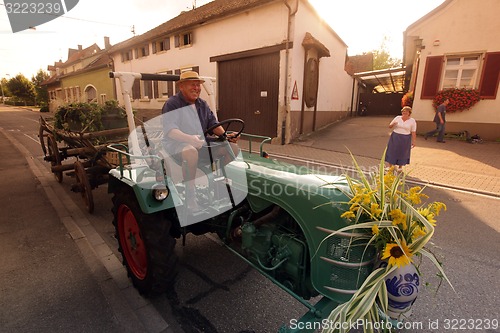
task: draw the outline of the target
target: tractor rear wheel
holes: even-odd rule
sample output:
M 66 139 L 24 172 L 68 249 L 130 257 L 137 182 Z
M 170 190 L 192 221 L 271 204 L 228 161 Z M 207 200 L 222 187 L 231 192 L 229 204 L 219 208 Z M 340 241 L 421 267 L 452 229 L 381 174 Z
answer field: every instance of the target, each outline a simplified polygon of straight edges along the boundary
M 172 288 L 177 271 L 177 257 L 174 251 L 176 241 L 170 234 L 171 222 L 160 213 L 150 214 L 144 214 L 141 210 L 133 192 L 129 188 L 118 189 L 113 198 L 113 204 L 114 224 L 119 245 L 119 250 L 122 254 L 124 264 L 135 288 L 142 294 L 148 296 L 162 293 Z

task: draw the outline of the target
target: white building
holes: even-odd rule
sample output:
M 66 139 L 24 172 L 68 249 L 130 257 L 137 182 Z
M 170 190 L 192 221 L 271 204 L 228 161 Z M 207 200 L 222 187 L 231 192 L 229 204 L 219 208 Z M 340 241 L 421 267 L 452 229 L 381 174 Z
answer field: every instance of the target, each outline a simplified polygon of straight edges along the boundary
M 145 33 L 113 46 L 110 51 L 115 71 L 177 74 L 185 70 L 194 70 L 205 76 L 216 78 L 216 109 L 219 119 L 240 118 L 246 122 L 245 132 L 273 137 L 275 142 L 287 143 L 302 133 L 307 133 L 347 116 L 357 101 L 353 94 L 353 79 L 344 69 L 347 58 L 347 46 L 331 28 L 322 20 L 307 0 L 216 0 L 203 6 L 184 13 Z M 149 117 L 159 115 L 161 108 L 168 97 L 175 93 L 174 83 L 142 81 L 135 84 L 133 91 L 133 107 Z M 121 94 L 117 85 L 119 99 Z
M 436 127 L 432 122 L 434 115 L 433 98 L 442 89 L 458 88 L 478 89 L 481 97 L 480 101 L 469 109 L 458 112 L 447 112 L 446 132 L 468 131 L 471 135 L 478 134 L 484 139 L 494 140 L 500 138 L 500 96 L 498 92 L 500 75 L 500 39 L 498 35 L 500 28 L 500 1 L 496 0 L 447 0 L 440 6 L 409 26 L 404 33 L 404 62 L 408 71 L 409 90 L 414 91 L 413 115 L 419 124 L 419 131 L 424 132 Z

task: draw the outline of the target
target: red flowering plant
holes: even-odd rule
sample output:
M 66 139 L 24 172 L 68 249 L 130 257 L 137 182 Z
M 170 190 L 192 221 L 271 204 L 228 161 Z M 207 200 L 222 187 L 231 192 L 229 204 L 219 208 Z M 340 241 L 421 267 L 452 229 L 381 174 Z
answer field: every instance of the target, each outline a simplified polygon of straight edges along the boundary
M 474 105 L 480 100 L 480 95 L 478 89 L 456 88 L 452 88 L 439 91 L 434 98 L 433 103 L 435 109 L 447 99 L 449 99 L 449 103 L 446 108 L 446 112 L 452 112 L 461 111 L 469 109 Z
M 408 91 L 410 92 L 405 93 L 402 98 L 401 103 L 401 107 L 403 107 L 407 106 L 412 107 L 413 103 L 414 96 L 413 91 Z

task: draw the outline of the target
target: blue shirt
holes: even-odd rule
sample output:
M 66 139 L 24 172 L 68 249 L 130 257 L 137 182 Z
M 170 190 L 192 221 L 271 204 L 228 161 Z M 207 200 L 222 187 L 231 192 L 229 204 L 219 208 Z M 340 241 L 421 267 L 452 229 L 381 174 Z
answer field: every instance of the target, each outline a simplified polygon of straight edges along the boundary
M 438 115 L 440 113 L 443 120 L 443 124 L 445 121 L 446 109 L 446 105 L 444 104 L 440 104 L 437 109 L 435 114 L 434 121 L 436 124 L 440 124 L 440 119 Z
M 178 129 L 184 133 L 191 135 L 198 135 L 203 138 L 204 131 L 218 122 L 215 116 L 205 100 L 197 98 L 194 104 L 189 104 L 184 98 L 181 91 L 167 100 L 162 109 L 162 121 L 164 132 L 164 142 L 167 150 L 178 142 L 168 137 L 168 133 L 173 129 Z

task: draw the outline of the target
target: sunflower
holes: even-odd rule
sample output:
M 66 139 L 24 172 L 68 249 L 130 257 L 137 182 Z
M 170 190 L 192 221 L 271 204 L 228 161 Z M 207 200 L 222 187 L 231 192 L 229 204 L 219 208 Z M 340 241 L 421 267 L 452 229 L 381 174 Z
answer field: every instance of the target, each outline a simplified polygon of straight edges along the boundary
M 401 246 L 396 243 L 390 243 L 386 244 L 383 254 L 382 259 L 388 259 L 388 265 L 391 266 L 396 265 L 400 267 L 404 266 L 412 262 L 412 254 L 410 250 L 407 246 L 405 241 L 403 240 L 400 242 Z

